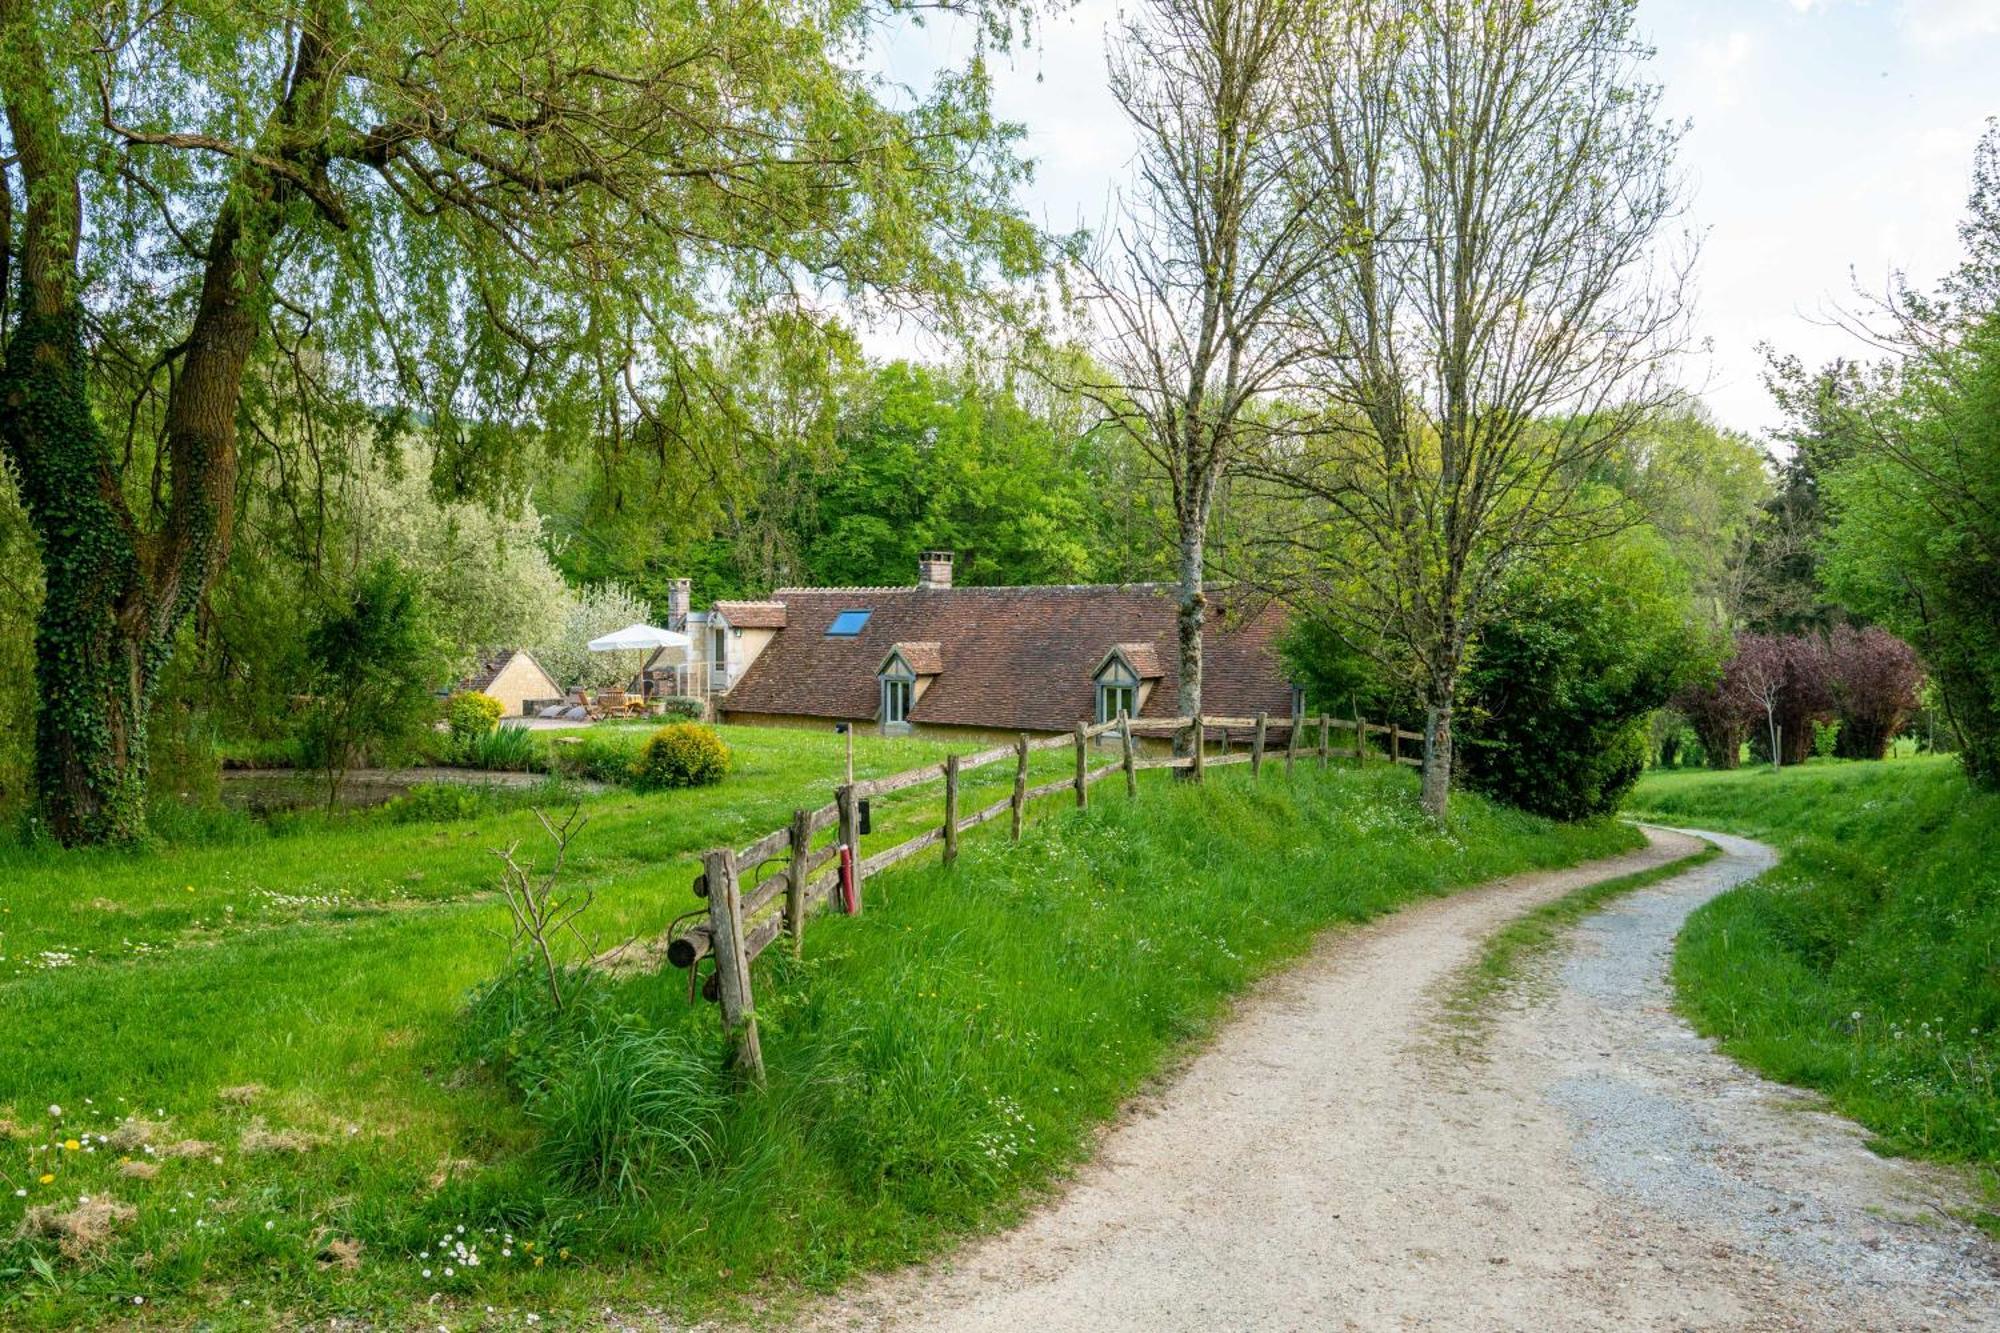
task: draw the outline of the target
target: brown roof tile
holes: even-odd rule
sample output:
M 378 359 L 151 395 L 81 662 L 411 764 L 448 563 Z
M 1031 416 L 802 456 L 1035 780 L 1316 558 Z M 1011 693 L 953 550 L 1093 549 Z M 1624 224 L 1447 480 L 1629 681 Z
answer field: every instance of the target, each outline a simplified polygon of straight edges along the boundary
M 927 642 L 900 642 L 892 646 L 892 653 L 899 654 L 912 672 L 919 676 L 934 675 L 944 671 L 941 645 L 935 641 Z
M 730 626 L 737 628 L 760 628 L 783 629 L 787 624 L 785 604 L 780 601 L 717 601 L 712 608 L 722 614 Z
M 877 671 L 892 648 L 936 645 L 939 673 L 911 711 L 911 722 L 1031 731 L 1062 731 L 1092 717 L 1096 703 L 1092 673 L 1114 646 L 1121 646 L 1154 687 L 1141 715 L 1173 717 L 1179 685 L 1174 589 L 1161 584 L 1003 588 L 784 589 L 773 596 L 785 609 L 786 623 L 722 703 L 724 712 L 874 719 L 879 701 Z M 1211 593 L 1210 627 L 1204 638 L 1206 678 L 1204 712 L 1223 715 L 1288 714 L 1291 688 L 1275 646 L 1284 618 L 1277 606 L 1232 605 L 1226 592 Z M 865 608 L 873 612 L 860 634 L 830 639 L 824 631 L 839 611 Z

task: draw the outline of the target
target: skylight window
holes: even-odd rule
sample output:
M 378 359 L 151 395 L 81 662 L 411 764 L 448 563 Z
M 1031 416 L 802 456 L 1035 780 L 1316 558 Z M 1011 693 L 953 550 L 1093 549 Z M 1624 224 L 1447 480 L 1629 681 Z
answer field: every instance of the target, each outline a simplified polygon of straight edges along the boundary
M 834 619 L 826 631 L 827 637 L 851 637 L 858 636 L 870 618 L 871 611 L 864 609 L 850 609 L 841 611 Z

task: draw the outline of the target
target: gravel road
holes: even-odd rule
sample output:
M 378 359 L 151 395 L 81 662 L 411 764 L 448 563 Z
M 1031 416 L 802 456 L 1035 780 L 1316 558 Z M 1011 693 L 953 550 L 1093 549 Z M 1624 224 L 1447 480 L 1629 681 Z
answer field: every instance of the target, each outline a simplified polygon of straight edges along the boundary
M 1535 996 L 1509 1002 L 1475 1061 L 1436 1039 L 1440 995 L 1488 932 L 1529 907 L 1590 882 L 1675 860 L 1696 846 L 1686 834 L 1651 830 L 1648 850 L 1569 871 L 1515 879 L 1406 910 L 1363 929 L 1330 935 L 1305 963 L 1257 990 L 1210 1048 L 1105 1135 L 1098 1157 L 1059 1199 L 1018 1228 L 967 1247 L 948 1262 L 883 1278 L 806 1314 L 812 1329 L 1061 1330 L 1433 1330 L 2000 1329 L 2000 1249 L 1948 1216 L 1961 1188 L 1947 1173 L 1872 1156 L 1851 1124 L 1721 1058 L 1671 1011 L 1665 971 L 1672 939 L 1689 910 L 1770 864 L 1768 847 L 1711 834 L 1724 856 L 1619 901 L 1587 920 Z

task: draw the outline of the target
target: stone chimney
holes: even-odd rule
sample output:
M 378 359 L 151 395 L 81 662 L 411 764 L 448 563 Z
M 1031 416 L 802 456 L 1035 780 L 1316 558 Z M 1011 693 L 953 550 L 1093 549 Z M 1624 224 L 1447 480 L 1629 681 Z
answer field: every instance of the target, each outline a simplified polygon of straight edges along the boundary
M 952 587 L 953 552 L 947 550 L 922 551 L 918 559 L 918 587 L 929 589 L 948 589 Z
M 669 615 L 669 628 L 684 625 L 691 611 L 691 578 L 675 578 L 669 581 L 668 611 Z

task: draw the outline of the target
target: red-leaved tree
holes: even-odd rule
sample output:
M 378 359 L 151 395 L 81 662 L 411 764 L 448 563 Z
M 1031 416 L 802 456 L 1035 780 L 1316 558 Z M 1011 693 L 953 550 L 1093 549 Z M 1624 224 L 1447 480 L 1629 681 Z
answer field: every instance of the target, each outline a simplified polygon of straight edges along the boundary
M 1831 719 L 1834 714 L 1828 650 L 1823 640 L 1811 635 L 1786 636 L 1747 634 L 1738 637 L 1736 655 L 1731 665 L 1762 718 L 1762 748 L 1782 765 L 1803 763 L 1813 752 L 1815 723 Z
M 1877 625 L 1860 630 L 1843 624 L 1834 630 L 1827 645 L 1831 696 L 1840 724 L 1835 750 L 1840 757 L 1879 760 L 1918 706 L 1918 691 L 1924 679 L 1924 668 L 1913 647 Z

